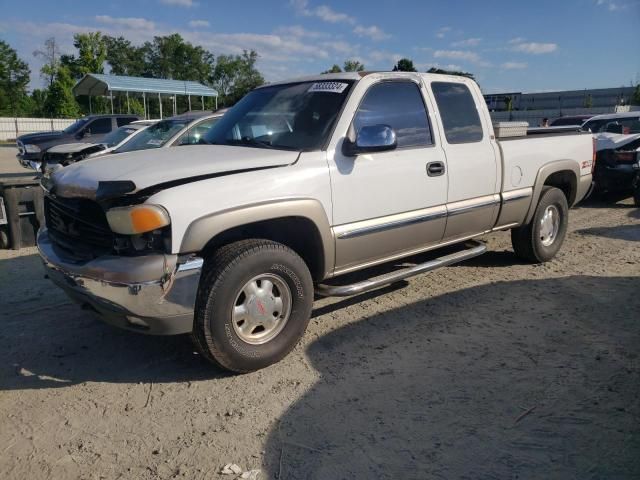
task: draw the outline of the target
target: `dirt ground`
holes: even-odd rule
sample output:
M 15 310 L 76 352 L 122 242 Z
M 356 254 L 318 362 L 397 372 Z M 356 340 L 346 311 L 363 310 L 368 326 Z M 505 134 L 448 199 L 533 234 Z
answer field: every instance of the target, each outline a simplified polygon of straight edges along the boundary
M 42 274 L 35 250 L 0 251 L 0 479 L 217 479 L 224 464 L 235 463 L 246 469 L 262 469 L 262 479 L 333 479 L 530 478 L 623 479 L 640 478 L 640 211 L 628 200 L 592 200 L 571 212 L 570 232 L 556 260 L 536 266 L 519 263 L 511 253 L 508 233 L 486 236 L 490 252 L 476 259 L 352 299 L 318 301 L 306 336 L 283 362 L 253 374 L 234 377 L 213 368 L 197 355 L 186 337 L 151 337 L 120 331 L 103 324 L 68 301 Z M 0 149 L 5 163 L 10 149 Z

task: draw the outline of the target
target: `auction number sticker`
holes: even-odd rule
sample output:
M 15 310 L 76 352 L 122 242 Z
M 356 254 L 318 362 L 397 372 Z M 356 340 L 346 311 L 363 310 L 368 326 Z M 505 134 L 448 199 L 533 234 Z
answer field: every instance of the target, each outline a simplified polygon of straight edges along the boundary
M 348 87 L 348 83 L 338 82 L 317 82 L 312 85 L 307 92 L 320 92 L 339 93 L 343 93 L 346 88 Z

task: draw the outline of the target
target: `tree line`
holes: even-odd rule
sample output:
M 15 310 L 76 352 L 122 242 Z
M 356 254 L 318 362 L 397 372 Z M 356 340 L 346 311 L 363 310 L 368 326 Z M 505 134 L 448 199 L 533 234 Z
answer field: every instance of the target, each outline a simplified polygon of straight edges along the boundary
M 111 111 L 110 100 L 100 97 L 94 97 L 90 106 L 87 97 L 75 97 L 72 92 L 72 86 L 87 73 L 105 73 L 153 78 L 196 81 L 214 88 L 219 92 L 218 106 L 231 106 L 252 89 L 264 83 L 264 78 L 256 67 L 258 52 L 249 49 L 238 55 L 215 55 L 204 48 L 186 41 L 178 34 L 159 36 L 141 45 L 135 45 L 124 37 L 114 37 L 95 32 L 74 34 L 75 53 L 61 54 L 59 45 L 55 37 L 48 38 L 41 48 L 32 53 L 43 62 L 40 72 L 44 87 L 27 92 L 31 73 L 29 66 L 7 42 L 0 40 L 0 116 L 20 116 L 73 118 L 89 113 L 106 113 Z M 132 96 L 129 100 L 129 108 L 134 113 L 143 113 L 142 99 Z M 113 98 L 117 111 L 127 111 L 126 101 L 121 95 Z M 179 111 L 187 110 L 188 98 L 178 95 L 177 100 Z M 158 102 L 148 102 L 151 116 L 159 116 Z M 214 100 L 205 98 L 205 108 L 213 108 Z M 165 106 L 165 111 L 171 111 L 171 107 Z

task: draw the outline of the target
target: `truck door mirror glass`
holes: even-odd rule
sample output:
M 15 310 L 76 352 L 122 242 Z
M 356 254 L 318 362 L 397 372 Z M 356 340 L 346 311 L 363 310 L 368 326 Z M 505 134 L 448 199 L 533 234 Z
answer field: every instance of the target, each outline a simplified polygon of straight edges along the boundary
M 345 138 L 345 155 L 350 156 L 354 156 L 358 154 L 365 153 L 379 152 L 392 150 L 397 147 L 397 137 L 395 132 L 390 126 L 381 124 L 366 126 L 361 127 L 357 134 L 355 142 Z

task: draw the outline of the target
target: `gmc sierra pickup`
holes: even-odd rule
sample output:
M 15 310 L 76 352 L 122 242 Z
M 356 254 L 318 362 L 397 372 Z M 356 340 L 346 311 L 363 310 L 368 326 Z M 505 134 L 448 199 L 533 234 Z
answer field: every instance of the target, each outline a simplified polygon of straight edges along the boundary
M 492 231 L 510 229 L 515 255 L 532 262 L 549 262 L 561 248 L 567 229 L 568 209 L 583 198 L 592 184 L 593 142 L 589 133 L 542 134 L 497 140 L 485 102 L 476 83 L 463 77 L 392 72 L 323 75 L 267 85 L 250 92 L 208 132 L 202 145 L 125 153 L 66 167 L 44 181 L 46 227 L 40 231 L 37 244 L 50 278 L 73 298 L 116 326 L 153 334 L 190 333 L 199 351 L 213 363 L 238 373 L 256 370 L 281 360 L 304 335 L 315 295 L 350 296 L 484 253 L 486 245 L 471 239 Z M 453 244 L 433 260 L 371 278 L 365 276 L 368 267 Z M 363 269 L 365 280 L 344 284 L 341 275 Z

